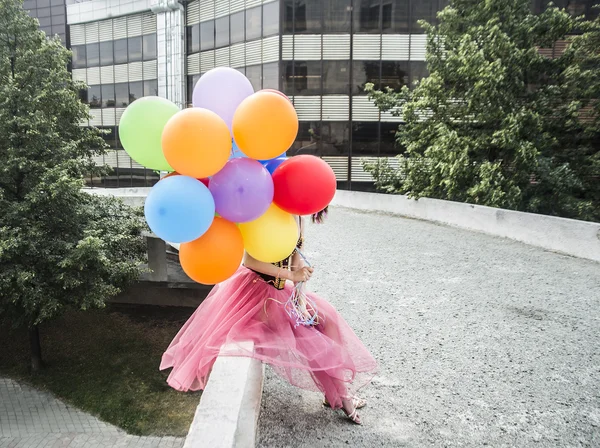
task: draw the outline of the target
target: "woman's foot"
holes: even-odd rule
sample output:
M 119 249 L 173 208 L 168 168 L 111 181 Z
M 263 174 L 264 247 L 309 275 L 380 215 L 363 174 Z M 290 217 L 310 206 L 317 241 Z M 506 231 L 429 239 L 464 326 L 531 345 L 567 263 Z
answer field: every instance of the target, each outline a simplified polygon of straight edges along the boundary
M 354 407 L 357 409 L 361 409 L 367 405 L 367 401 L 365 399 L 358 397 L 353 397 L 352 399 Z M 328 402 L 326 398 L 325 398 L 323 402 L 323 406 L 327 407 L 331 407 L 330 403 Z
M 362 425 L 361 419 L 357 411 L 358 409 L 355 404 L 356 399 L 342 399 L 342 410 L 351 421 L 356 424 Z

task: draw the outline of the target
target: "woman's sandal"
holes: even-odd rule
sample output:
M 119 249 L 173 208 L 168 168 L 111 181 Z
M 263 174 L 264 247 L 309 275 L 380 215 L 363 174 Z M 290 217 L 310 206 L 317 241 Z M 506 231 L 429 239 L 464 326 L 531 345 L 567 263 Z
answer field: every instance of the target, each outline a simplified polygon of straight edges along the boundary
M 362 425 L 362 420 L 361 422 L 360 417 L 358 414 L 358 408 L 355 407 L 353 411 L 350 413 L 344 408 L 342 408 L 342 410 L 349 420 L 358 425 Z
M 362 420 L 361 422 L 360 417 L 358 414 L 358 409 L 363 408 L 367 404 L 366 400 L 362 399 L 358 397 L 354 397 L 352 400 L 353 409 L 352 412 L 348 412 L 343 406 L 341 409 L 348 418 L 355 424 L 362 425 Z M 331 407 L 330 403 L 325 399 L 322 404 L 326 407 Z

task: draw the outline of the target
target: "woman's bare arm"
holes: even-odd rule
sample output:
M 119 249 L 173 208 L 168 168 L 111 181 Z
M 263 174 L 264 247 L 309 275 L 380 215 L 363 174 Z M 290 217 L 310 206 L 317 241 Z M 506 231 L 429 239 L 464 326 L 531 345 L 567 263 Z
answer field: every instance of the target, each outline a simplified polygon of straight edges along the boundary
M 244 254 L 243 262 L 244 266 L 257 272 L 274 277 L 284 278 L 288 280 L 292 280 L 291 272 L 286 269 L 280 268 L 272 264 L 264 262 L 257 260 L 247 253 Z
M 301 256 L 297 251 L 294 251 L 291 261 L 291 265 L 290 267 L 291 271 L 301 270 L 305 265 L 304 261 Z M 299 217 L 298 223 L 301 241 L 304 241 L 302 217 Z

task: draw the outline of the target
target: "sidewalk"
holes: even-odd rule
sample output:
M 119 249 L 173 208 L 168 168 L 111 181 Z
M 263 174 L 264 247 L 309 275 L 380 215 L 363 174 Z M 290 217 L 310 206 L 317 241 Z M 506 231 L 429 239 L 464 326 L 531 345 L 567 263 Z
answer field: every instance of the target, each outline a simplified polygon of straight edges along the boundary
M 184 439 L 173 437 L 141 437 L 129 435 L 116 427 L 105 423 L 90 415 L 65 404 L 48 393 L 42 392 L 7 378 L 0 378 L 0 448 L 84 447 L 89 448 L 119 447 L 172 448 L 183 446 Z

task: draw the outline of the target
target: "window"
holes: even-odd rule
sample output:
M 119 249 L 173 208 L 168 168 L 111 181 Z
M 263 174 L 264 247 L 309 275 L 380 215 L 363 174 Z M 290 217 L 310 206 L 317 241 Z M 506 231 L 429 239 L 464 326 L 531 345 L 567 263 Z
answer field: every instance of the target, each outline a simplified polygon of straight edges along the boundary
M 52 17 L 52 25 L 64 25 L 66 21 L 66 18 L 63 12 L 62 14 L 54 15 Z
M 378 156 L 379 152 L 379 122 L 353 122 L 352 129 L 352 155 L 361 156 Z
M 201 51 L 213 49 L 215 45 L 214 39 L 215 25 L 214 21 L 208 21 L 200 24 L 200 47 Z
M 103 128 L 99 128 L 106 132 L 102 134 L 102 137 L 107 144 L 111 149 L 115 149 L 117 148 L 116 137 L 116 132 L 114 127 L 107 127 Z
M 285 0 L 284 3 L 284 32 L 292 33 L 294 30 L 294 21 L 293 17 L 294 11 L 294 5 L 297 0 Z
M 324 19 L 323 24 L 324 28 L 322 33 L 349 32 L 350 30 L 350 20 L 352 0 L 329 0 L 322 3 L 324 9 L 323 14 Z
M 246 40 L 250 40 L 260 38 L 262 34 L 262 9 L 260 6 L 246 10 Z
M 290 93 L 293 95 L 321 95 L 321 61 L 305 61 L 307 62 L 296 61 L 295 63 L 293 76 L 294 86 Z
M 128 54 L 128 50 L 127 39 L 118 39 L 113 42 L 114 46 L 114 64 L 120 64 L 127 63 Z
M 380 61 L 353 61 L 353 84 L 352 89 L 353 93 L 358 94 L 364 93 L 364 88 L 367 83 L 373 83 L 376 89 L 380 89 Z
M 156 34 L 148 34 L 143 36 L 142 41 L 143 39 L 143 59 L 144 61 L 156 59 L 157 57 L 157 47 Z
M 302 154 L 319 154 L 320 152 L 319 138 L 321 133 L 320 128 L 320 122 L 316 121 L 307 122 L 303 121 L 299 123 L 298 133 L 295 141 L 290 151 L 288 151 L 288 155 L 292 156 Z
M 135 37 L 128 37 L 128 62 L 142 61 L 142 39 L 140 35 Z
M 391 2 L 388 0 L 383 0 L 382 11 L 382 32 L 391 34 L 398 33 L 409 33 L 409 0 L 395 0 Z M 416 3 L 414 0 L 412 4 Z
M 36 12 L 36 15 L 38 19 L 43 17 L 45 17 L 43 18 L 50 17 L 51 13 L 51 11 L 49 7 L 45 8 L 38 8 Z
M 381 16 L 382 22 L 382 30 L 386 31 L 387 30 L 391 30 L 392 28 L 392 5 L 393 4 L 390 3 L 382 5 L 382 12 Z
M 275 62 L 275 63 L 264 64 L 263 67 L 262 88 L 279 89 L 279 63 Z
M 263 36 L 265 37 L 278 34 L 279 32 L 279 3 L 280 2 L 276 1 L 263 5 L 263 20 Z
M 51 18 L 49 17 L 38 17 L 38 20 L 40 25 L 41 29 L 47 33 L 45 34 L 49 34 L 50 30 L 51 22 Z M 43 29 L 46 28 L 47 26 L 47 29 Z
M 394 91 L 399 92 L 403 86 L 409 85 L 408 66 L 408 61 L 382 61 L 381 84 L 381 88 L 391 87 Z
M 434 23 L 436 15 L 437 0 L 421 0 L 417 1 L 411 1 L 411 10 L 412 14 L 411 21 L 411 33 L 419 34 L 423 34 L 425 31 L 417 22 L 422 19 L 430 23 Z
M 262 65 L 255 65 L 246 67 L 246 76 L 250 81 L 255 91 L 261 90 Z
M 105 108 L 111 107 L 115 107 L 115 93 L 114 84 L 101 84 L 102 107 Z
M 64 9 L 65 1 L 66 0 L 51 0 L 51 5 L 54 6 L 62 6 Z
M 109 41 L 105 42 L 100 42 L 100 65 L 104 66 L 113 64 L 113 41 Z
M 118 83 L 114 85 L 115 91 L 115 106 L 120 108 L 121 107 L 126 107 L 129 103 L 129 88 L 128 83 Z
M 187 27 L 186 32 L 186 36 L 187 52 L 188 54 L 192 53 L 196 53 L 200 51 L 200 24 L 196 24 Z
M 94 43 L 92 44 L 87 44 L 86 48 L 87 58 L 87 67 L 94 67 L 99 66 L 100 59 L 99 52 L 99 45 L 98 43 Z
M 396 134 L 398 130 L 398 123 L 381 122 L 380 139 L 381 142 L 380 147 L 380 156 L 394 156 L 402 152 L 396 144 Z
M 143 87 L 144 91 L 143 94 L 145 96 L 158 96 L 158 81 L 156 80 L 145 80 L 144 83 Z
M 322 72 L 323 76 L 323 94 L 349 94 L 349 68 L 348 70 L 349 62 L 347 61 L 323 61 L 323 68 Z
M 323 2 L 316 0 L 298 0 L 294 2 L 294 32 L 311 33 L 321 33 L 321 20 L 323 15 L 322 12 Z
M 90 108 L 100 108 L 101 106 L 101 86 L 99 85 L 95 85 L 93 86 L 89 86 L 87 95 L 88 101 L 89 106 L 90 104 Z
M 51 13 L 53 16 L 56 15 L 63 15 L 63 17 L 65 13 L 65 9 L 64 6 L 52 6 L 51 9 Z
M 216 19 L 215 24 L 215 47 L 217 48 L 227 46 L 229 45 L 229 17 L 227 16 Z
M 130 82 L 129 85 L 129 97 L 130 103 L 131 103 L 137 99 L 143 97 L 143 84 L 140 80 L 139 82 Z
M 358 32 L 371 33 L 375 33 L 379 32 L 379 23 L 381 6 L 380 5 L 381 0 L 358 0 L 355 9 L 355 30 Z
M 244 11 L 243 11 L 230 15 L 230 34 L 231 44 L 242 42 L 244 41 L 245 31 L 245 18 Z
M 282 88 L 284 93 L 288 95 L 294 95 L 294 65 L 293 61 L 285 61 L 283 71 L 283 86 Z
M 410 61 L 410 69 L 411 75 L 410 86 L 414 88 L 414 82 L 422 79 L 423 78 L 428 76 L 428 72 L 427 67 L 425 61 Z
M 72 65 L 74 69 L 79 68 L 85 68 L 87 63 L 86 54 L 86 45 L 76 45 L 71 48 L 73 54 L 72 59 Z
M 188 75 L 187 78 L 187 102 L 188 104 L 192 104 L 193 93 L 193 89 L 194 89 L 196 83 L 200 77 L 200 75 Z
M 348 122 L 322 122 L 321 125 L 322 153 L 323 156 L 335 156 L 346 155 L 350 152 L 348 151 L 349 135 L 349 129 Z
M 49 7 L 50 5 L 50 0 L 37 0 L 37 7 L 40 8 Z
M 80 89 L 79 92 L 79 97 L 80 101 L 84 103 L 84 104 L 88 104 L 88 90 L 87 88 L 85 89 Z

